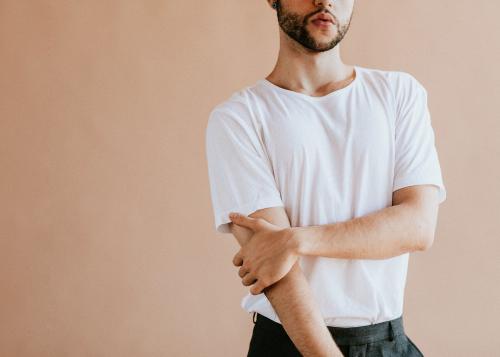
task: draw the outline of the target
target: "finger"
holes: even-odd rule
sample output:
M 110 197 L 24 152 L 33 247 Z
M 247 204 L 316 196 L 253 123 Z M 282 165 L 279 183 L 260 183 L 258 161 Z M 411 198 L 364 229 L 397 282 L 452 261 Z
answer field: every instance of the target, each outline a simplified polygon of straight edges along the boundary
M 242 282 L 243 285 L 248 286 L 254 284 L 257 280 L 253 274 L 249 273 L 243 277 Z
M 255 232 L 256 228 L 257 219 L 235 212 L 231 212 L 229 215 L 229 219 L 234 223 L 238 225 L 246 227 L 253 230 Z
M 243 278 L 245 275 L 249 273 L 248 269 L 247 269 L 242 266 L 241 266 L 239 270 L 238 275 Z
M 261 282 L 258 279 L 257 281 L 250 289 L 250 293 L 253 295 L 257 295 L 262 293 L 266 286 Z
M 241 266 L 243 263 L 243 258 L 241 250 L 233 257 L 232 263 L 233 261 L 233 265 L 237 266 Z

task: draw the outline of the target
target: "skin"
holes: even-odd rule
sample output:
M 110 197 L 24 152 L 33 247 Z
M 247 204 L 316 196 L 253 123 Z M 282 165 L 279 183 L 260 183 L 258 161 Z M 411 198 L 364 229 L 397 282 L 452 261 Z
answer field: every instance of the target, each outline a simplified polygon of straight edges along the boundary
M 274 70 L 265 79 L 283 88 L 314 96 L 320 96 L 348 85 L 355 77 L 353 66 L 343 64 L 339 55 L 339 44 L 347 31 L 351 19 L 354 0 L 342 0 L 334 2 L 328 1 L 283 0 L 278 2 L 277 15 L 280 39 L 280 50 Z M 290 266 L 292 259 L 288 258 L 278 274 L 272 273 L 273 267 L 268 275 L 281 276 L 287 270 L 287 274 L 263 291 L 278 315 L 287 334 L 303 356 L 343 356 L 342 351 L 336 345 L 325 324 L 318 306 L 312 295 L 307 281 L 297 261 Z M 276 225 L 276 229 L 290 227 L 289 220 L 283 207 L 272 207 L 254 212 L 249 218 L 261 218 L 269 223 Z M 231 230 L 242 247 L 255 239 L 254 233 L 250 228 L 230 223 Z M 311 19 L 321 12 L 328 13 L 334 17 L 336 24 L 322 30 L 311 23 Z M 270 8 L 275 11 L 272 7 L 272 1 L 268 0 Z
M 393 194 L 392 206 L 368 215 L 336 224 L 313 226 L 313 230 L 300 230 L 308 227 L 291 227 L 284 207 L 272 207 L 259 210 L 248 216 L 238 214 L 230 216 L 230 228 L 242 247 L 233 259 L 233 264 L 240 267 L 238 274 L 242 279 L 242 284 L 246 286 L 252 285 L 250 291 L 253 295 L 263 292 L 277 313 L 287 334 L 303 356 L 342 356 L 348 354 L 348 347 L 336 345 L 325 325 L 318 306 L 297 260 L 301 254 L 308 254 L 354 258 L 358 257 L 376 259 L 385 258 L 408 252 L 428 250 L 432 245 L 437 220 L 438 204 L 437 188 L 430 185 L 416 185 L 396 190 Z
M 285 276 L 280 280 L 264 289 L 263 293 L 270 302 L 279 317 L 283 327 L 293 343 L 303 356 L 322 356 L 327 357 L 343 356 L 343 351 L 339 350 L 325 324 L 316 301 L 313 296 L 307 281 L 297 261 Z M 289 219 L 283 207 L 271 207 L 258 210 L 247 217 L 257 219 L 267 222 L 277 230 L 290 227 Z M 244 247 L 255 238 L 252 230 L 244 226 L 229 222 L 229 227 L 241 246 Z
M 392 207 L 368 216 L 336 225 L 315 226 L 315 230 L 295 229 L 305 227 L 290 227 L 289 220 L 283 207 L 271 207 L 256 211 L 250 215 L 231 218 L 231 231 L 242 247 L 233 259 L 233 264 L 240 268 L 238 272 L 244 286 L 249 286 L 252 294 L 264 293 L 278 315 L 286 332 L 303 356 L 342 356 L 346 351 L 337 347 L 325 324 L 307 281 L 298 263 L 298 257 L 303 254 L 348 257 L 371 257 L 375 259 L 397 255 L 406 252 L 427 249 L 431 244 L 437 213 L 437 188 L 423 185 L 404 188 L 394 192 Z M 276 12 L 279 27 L 280 49 L 276 65 L 266 79 L 283 88 L 312 96 L 322 96 L 346 86 L 355 78 L 354 66 L 343 63 L 340 57 L 340 43 L 347 33 L 353 14 L 354 0 L 323 1 L 303 0 L 279 0 L 277 10 L 271 7 L 273 0 L 268 0 L 269 7 Z M 327 28 L 321 28 L 314 25 L 311 19 L 320 13 L 331 14 L 336 22 Z M 370 245 L 370 239 L 386 236 L 377 246 Z
M 386 259 L 406 253 L 428 250 L 432 245 L 438 216 L 438 189 L 432 185 L 416 185 L 399 189 L 393 193 L 393 205 L 369 214 L 342 222 L 314 226 L 281 228 L 263 220 L 239 214 L 229 216 L 233 223 L 250 229 L 253 233 L 252 239 L 233 257 L 233 264 L 241 267 L 238 273 L 242 280 L 242 284 L 246 286 L 252 285 L 249 291 L 253 294 L 259 294 L 262 290 L 278 281 L 285 276 L 301 255 L 309 255 L 348 259 Z
M 278 7 L 276 11 L 279 28 L 280 48 L 276 65 L 266 79 L 278 86 L 290 90 L 313 96 L 321 96 L 345 86 L 352 80 L 355 74 L 353 66 L 344 64 L 340 57 L 340 43 L 347 33 L 353 14 L 354 0 L 322 1 L 296 0 L 277 0 Z M 326 28 L 320 28 L 312 23 L 313 18 L 321 13 L 331 15 L 336 23 Z M 273 1 L 268 0 L 270 7 Z

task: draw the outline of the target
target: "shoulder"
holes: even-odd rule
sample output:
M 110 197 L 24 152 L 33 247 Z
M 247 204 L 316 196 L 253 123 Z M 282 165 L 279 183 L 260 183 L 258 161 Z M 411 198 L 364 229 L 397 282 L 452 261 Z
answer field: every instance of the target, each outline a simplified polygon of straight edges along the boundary
M 252 102 L 251 93 L 252 87 L 245 87 L 232 93 L 229 97 L 218 103 L 210 110 L 206 124 L 206 136 L 208 140 L 211 136 L 220 140 L 224 137 L 229 140 L 256 140 L 260 135 L 260 125 L 253 111 L 255 107 Z
M 423 108 L 427 103 L 427 92 L 425 88 L 419 80 L 413 74 L 406 71 L 385 69 L 370 68 L 362 67 L 361 75 L 363 76 L 363 83 L 371 87 L 373 91 L 386 98 L 390 98 L 391 105 L 397 118 L 402 116 L 409 111 L 415 108 Z
M 244 87 L 231 93 L 228 97 L 213 106 L 208 115 L 207 128 L 227 129 L 250 133 L 258 132 L 261 125 L 256 112 L 256 109 L 261 106 L 262 96 L 260 92 L 261 87 L 256 83 Z
M 402 100 L 403 99 L 408 99 L 418 95 L 426 95 L 427 91 L 421 82 L 412 74 L 407 72 L 398 71 L 393 74 L 394 78 L 393 81 L 396 92 L 396 95 L 403 96 Z
M 393 91 L 396 102 L 397 110 L 399 115 L 403 115 L 409 111 L 416 109 L 418 110 L 427 106 L 427 91 L 421 82 L 411 73 L 400 71 L 396 71 L 392 75 L 393 77 L 392 81 L 393 87 Z
M 390 92 L 393 99 L 396 112 L 400 116 L 410 108 L 419 107 L 427 103 L 427 91 L 424 86 L 413 74 L 406 71 L 396 70 L 373 70 L 372 76 L 378 76 L 382 80 L 383 80 Z
M 361 67 L 366 82 L 376 85 L 381 85 L 386 86 L 396 95 L 402 92 L 413 91 L 425 89 L 421 82 L 412 74 L 406 71 L 374 68 L 365 67 Z
M 208 117 L 208 123 L 215 122 L 242 121 L 247 120 L 250 114 L 248 97 L 249 87 L 245 87 L 232 93 L 228 97 L 214 105 L 210 111 Z

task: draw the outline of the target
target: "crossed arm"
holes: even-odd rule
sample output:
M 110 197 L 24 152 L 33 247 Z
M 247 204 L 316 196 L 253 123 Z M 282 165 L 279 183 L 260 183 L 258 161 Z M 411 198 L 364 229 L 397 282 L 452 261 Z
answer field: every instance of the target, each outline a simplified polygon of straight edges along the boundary
M 302 355 L 306 357 L 311 356 L 342 356 L 322 318 L 320 311 L 313 297 L 307 281 L 297 261 L 285 277 L 268 287 L 263 291 L 276 312 L 286 332 Z M 289 219 L 283 207 L 272 207 L 258 210 L 248 216 L 255 218 L 262 218 L 271 223 L 284 228 L 290 227 Z M 231 231 L 242 247 L 248 243 L 253 234 L 250 229 L 230 223 Z
M 437 187 L 430 185 L 416 185 L 403 188 L 394 192 L 392 206 L 383 209 L 368 215 L 351 220 L 334 224 L 305 227 L 291 227 L 283 207 L 276 207 L 259 210 L 248 216 L 254 218 L 262 218 L 271 223 L 284 228 L 289 227 L 294 231 L 294 236 L 298 243 L 299 254 L 335 257 L 350 259 L 381 259 L 399 255 L 407 252 L 427 250 L 432 244 L 438 214 Z M 280 280 L 267 287 L 263 291 L 277 313 L 287 333 L 304 356 L 338 356 L 342 355 L 334 343 L 327 329 L 304 276 L 296 262 L 289 273 Z M 252 236 L 252 231 L 239 225 L 230 224 L 233 233 L 242 247 L 248 243 Z
M 301 227 L 293 227 L 293 236 L 297 244 L 297 250 L 300 255 L 310 255 L 349 259 L 386 259 L 410 252 L 428 250 L 433 243 L 438 214 L 437 187 L 432 185 L 416 185 L 403 188 L 394 192 L 392 205 L 372 213 L 346 221 L 331 224 Z

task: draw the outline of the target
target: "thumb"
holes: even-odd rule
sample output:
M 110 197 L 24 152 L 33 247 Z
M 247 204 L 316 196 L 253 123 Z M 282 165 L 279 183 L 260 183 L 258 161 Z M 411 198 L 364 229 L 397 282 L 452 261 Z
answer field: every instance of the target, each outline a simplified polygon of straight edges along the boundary
M 249 228 L 255 231 L 256 227 L 257 219 L 248 216 L 235 212 L 230 212 L 229 215 L 229 219 L 235 224 Z

